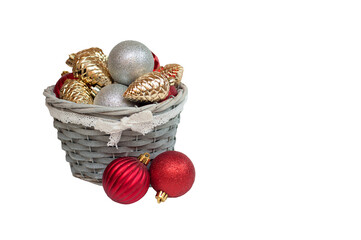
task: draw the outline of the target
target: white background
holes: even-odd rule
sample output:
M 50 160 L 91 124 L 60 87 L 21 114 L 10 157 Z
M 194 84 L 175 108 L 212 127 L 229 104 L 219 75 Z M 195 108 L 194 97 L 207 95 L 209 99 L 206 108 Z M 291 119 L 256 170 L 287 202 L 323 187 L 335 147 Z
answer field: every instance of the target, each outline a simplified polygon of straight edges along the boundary
M 361 96 L 361 8 L 358 1 L 306 0 L 298 1 L 95 1 L 5 1 L 0 4 L 1 40 L 1 59 L 1 155 L 0 239 L 181 239 L 330 239 L 361 239 L 361 126 L 360 104 Z M 70 70 L 65 64 L 68 54 L 93 46 L 102 48 L 107 55 L 118 42 L 130 39 L 140 41 L 146 45 L 159 57 L 161 64 L 178 63 L 185 67 L 183 82 L 189 87 L 189 98 L 182 115 L 178 130 L 176 148 L 190 157 L 196 168 L 196 180 L 192 189 L 185 196 L 157 205 L 152 188 L 139 202 L 130 205 L 116 204 L 107 197 L 101 187 L 73 178 L 48 112 L 42 92 L 47 86 L 55 84 L 63 70 Z

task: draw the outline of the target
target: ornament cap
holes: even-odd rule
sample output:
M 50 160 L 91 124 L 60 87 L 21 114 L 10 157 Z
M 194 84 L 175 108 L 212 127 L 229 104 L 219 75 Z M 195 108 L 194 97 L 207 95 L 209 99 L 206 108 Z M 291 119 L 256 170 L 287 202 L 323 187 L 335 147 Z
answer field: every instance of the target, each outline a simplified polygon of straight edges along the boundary
M 140 155 L 138 158 L 140 161 L 142 163 L 146 165 L 150 162 L 150 154 L 146 152 L 146 153 Z
M 70 54 L 68 59 L 67 59 L 66 63 L 69 67 L 73 67 L 74 60 L 76 55 L 74 54 L 76 53 L 71 53 L 73 54 Z
M 98 85 L 93 86 L 89 87 L 91 88 L 91 95 L 94 97 L 97 95 L 102 88 Z
M 68 71 L 63 71 L 61 74 L 61 76 L 63 76 L 69 73 Z
M 162 202 L 165 202 L 168 196 L 168 194 L 162 191 L 158 191 L 155 197 L 157 200 L 158 204 Z

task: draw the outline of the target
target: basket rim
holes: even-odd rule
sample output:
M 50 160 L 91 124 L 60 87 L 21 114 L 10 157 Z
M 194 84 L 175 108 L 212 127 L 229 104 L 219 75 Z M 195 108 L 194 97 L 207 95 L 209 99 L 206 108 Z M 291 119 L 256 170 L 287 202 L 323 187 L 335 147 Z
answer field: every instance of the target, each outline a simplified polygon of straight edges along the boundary
M 179 90 L 177 96 L 171 98 L 159 103 L 155 103 L 149 104 L 143 106 L 127 107 L 110 107 L 91 104 L 81 104 L 57 98 L 53 90 L 55 85 L 52 85 L 44 89 L 43 95 L 46 97 L 46 104 L 58 109 L 66 110 L 72 112 L 94 116 L 123 116 L 132 114 L 148 110 L 154 113 L 161 113 L 167 111 L 185 101 L 187 97 L 188 93 L 188 89 L 185 84 L 181 83 L 179 86 Z

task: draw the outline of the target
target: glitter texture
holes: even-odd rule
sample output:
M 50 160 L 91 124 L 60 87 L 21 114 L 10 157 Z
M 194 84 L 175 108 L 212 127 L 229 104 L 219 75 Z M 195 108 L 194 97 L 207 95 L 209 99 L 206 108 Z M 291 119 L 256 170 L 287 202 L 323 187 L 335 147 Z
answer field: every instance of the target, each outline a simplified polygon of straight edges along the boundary
M 120 84 L 112 84 L 106 86 L 102 88 L 96 96 L 94 100 L 94 104 L 96 105 L 100 105 L 114 107 L 134 107 L 134 104 L 129 101 L 123 97 L 124 92 L 127 90 L 127 86 Z
M 139 77 L 149 72 L 152 72 L 154 67 L 154 59 L 151 51 L 143 44 L 139 42 L 130 40 L 128 41 L 124 41 L 116 45 L 111 51 L 108 57 L 108 69 L 111 76 L 114 81 L 128 86 L 135 80 Z
M 150 170 L 149 168 L 151 179 L 151 185 L 157 192 L 161 191 L 166 193 L 170 197 L 178 197 L 183 195 L 190 190 L 194 182 L 195 178 L 195 171 L 194 166 L 190 159 L 184 154 L 180 152 L 174 151 L 166 151 L 157 156 L 151 163 Z

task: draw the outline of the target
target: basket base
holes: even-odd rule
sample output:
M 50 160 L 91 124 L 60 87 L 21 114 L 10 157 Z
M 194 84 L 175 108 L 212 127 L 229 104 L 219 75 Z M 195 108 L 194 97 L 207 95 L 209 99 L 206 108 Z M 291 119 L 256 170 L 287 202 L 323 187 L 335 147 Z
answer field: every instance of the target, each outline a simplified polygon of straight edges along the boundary
M 76 173 L 74 174 L 73 172 L 73 176 L 82 180 L 87 181 L 94 184 L 101 186 L 102 185 L 102 181 L 88 177 L 85 176 L 78 173 Z

